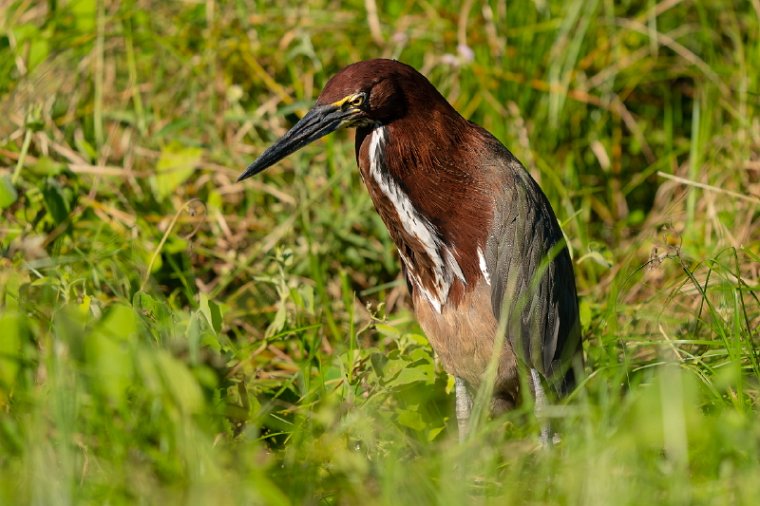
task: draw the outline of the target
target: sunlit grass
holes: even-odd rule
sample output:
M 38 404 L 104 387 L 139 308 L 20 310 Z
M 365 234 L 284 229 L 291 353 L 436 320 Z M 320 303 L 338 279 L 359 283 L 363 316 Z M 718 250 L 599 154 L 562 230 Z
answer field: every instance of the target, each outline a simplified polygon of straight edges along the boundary
M 283 504 L 754 504 L 760 494 L 758 399 L 760 303 L 760 223 L 759 16 L 756 2 L 493 2 L 453 8 L 444 2 L 360 2 L 343 6 L 314 1 L 282 8 L 255 2 L 156 3 L 95 1 L 33 2 L 0 1 L 0 504 L 112 503 Z M 581 299 L 588 376 L 570 399 L 548 409 L 562 440 L 551 452 L 541 449 L 530 403 L 496 420 L 484 420 L 464 444 L 457 443 L 451 380 L 442 372 L 414 320 L 392 245 L 357 175 L 350 134 L 338 134 L 312 145 L 243 185 L 234 181 L 243 168 L 307 109 L 329 77 L 349 62 L 379 56 L 400 58 L 421 70 L 464 115 L 489 129 L 510 148 L 539 180 L 557 212 L 572 251 Z

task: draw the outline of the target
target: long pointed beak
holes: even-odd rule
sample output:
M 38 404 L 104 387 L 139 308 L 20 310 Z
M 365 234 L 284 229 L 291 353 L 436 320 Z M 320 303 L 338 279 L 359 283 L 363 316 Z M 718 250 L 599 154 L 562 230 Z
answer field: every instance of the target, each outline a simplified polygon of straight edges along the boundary
M 266 169 L 304 146 L 338 129 L 349 114 L 340 108 L 330 105 L 316 105 L 284 135 L 265 151 L 239 176 L 238 181 L 246 179 Z

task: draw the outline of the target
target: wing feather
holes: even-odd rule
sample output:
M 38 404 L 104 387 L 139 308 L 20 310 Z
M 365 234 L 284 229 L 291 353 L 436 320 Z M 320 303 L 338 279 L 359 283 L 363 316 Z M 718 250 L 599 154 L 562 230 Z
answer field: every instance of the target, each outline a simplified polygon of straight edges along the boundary
M 572 263 L 560 228 L 554 213 L 545 195 L 523 167 L 504 147 L 506 154 L 498 152 L 498 158 L 505 160 L 502 177 L 502 190 L 498 197 L 492 230 L 486 245 L 486 264 L 491 277 L 491 300 L 494 314 L 506 330 L 507 338 L 522 361 L 542 374 L 559 394 L 564 394 L 575 385 L 571 362 L 575 356 L 579 356 L 580 344 L 577 297 Z

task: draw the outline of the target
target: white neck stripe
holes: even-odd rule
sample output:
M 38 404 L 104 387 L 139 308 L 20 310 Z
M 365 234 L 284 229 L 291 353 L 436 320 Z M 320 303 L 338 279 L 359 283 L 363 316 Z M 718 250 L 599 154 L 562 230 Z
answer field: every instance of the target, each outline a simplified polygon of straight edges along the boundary
M 455 257 L 453 248 L 443 244 L 434 225 L 419 213 L 409 198 L 388 173 L 385 166 L 384 153 L 387 136 L 386 128 L 381 126 L 374 129 L 371 134 L 369 152 L 370 175 L 381 191 L 393 206 L 406 233 L 420 242 L 433 265 L 433 272 L 435 276 L 433 292 L 425 288 L 409 259 L 399 251 L 402 260 L 413 284 L 439 313 L 448 296 L 449 291 L 455 278 L 465 281 L 461 268 Z

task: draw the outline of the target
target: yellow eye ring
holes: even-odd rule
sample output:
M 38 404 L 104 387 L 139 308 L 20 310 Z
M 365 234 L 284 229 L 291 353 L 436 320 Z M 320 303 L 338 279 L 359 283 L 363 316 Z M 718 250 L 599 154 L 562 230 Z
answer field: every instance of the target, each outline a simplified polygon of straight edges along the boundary
M 350 106 L 358 108 L 359 107 L 364 104 L 365 98 L 365 94 L 363 93 L 359 93 L 361 94 L 357 94 L 350 98 L 348 102 Z

